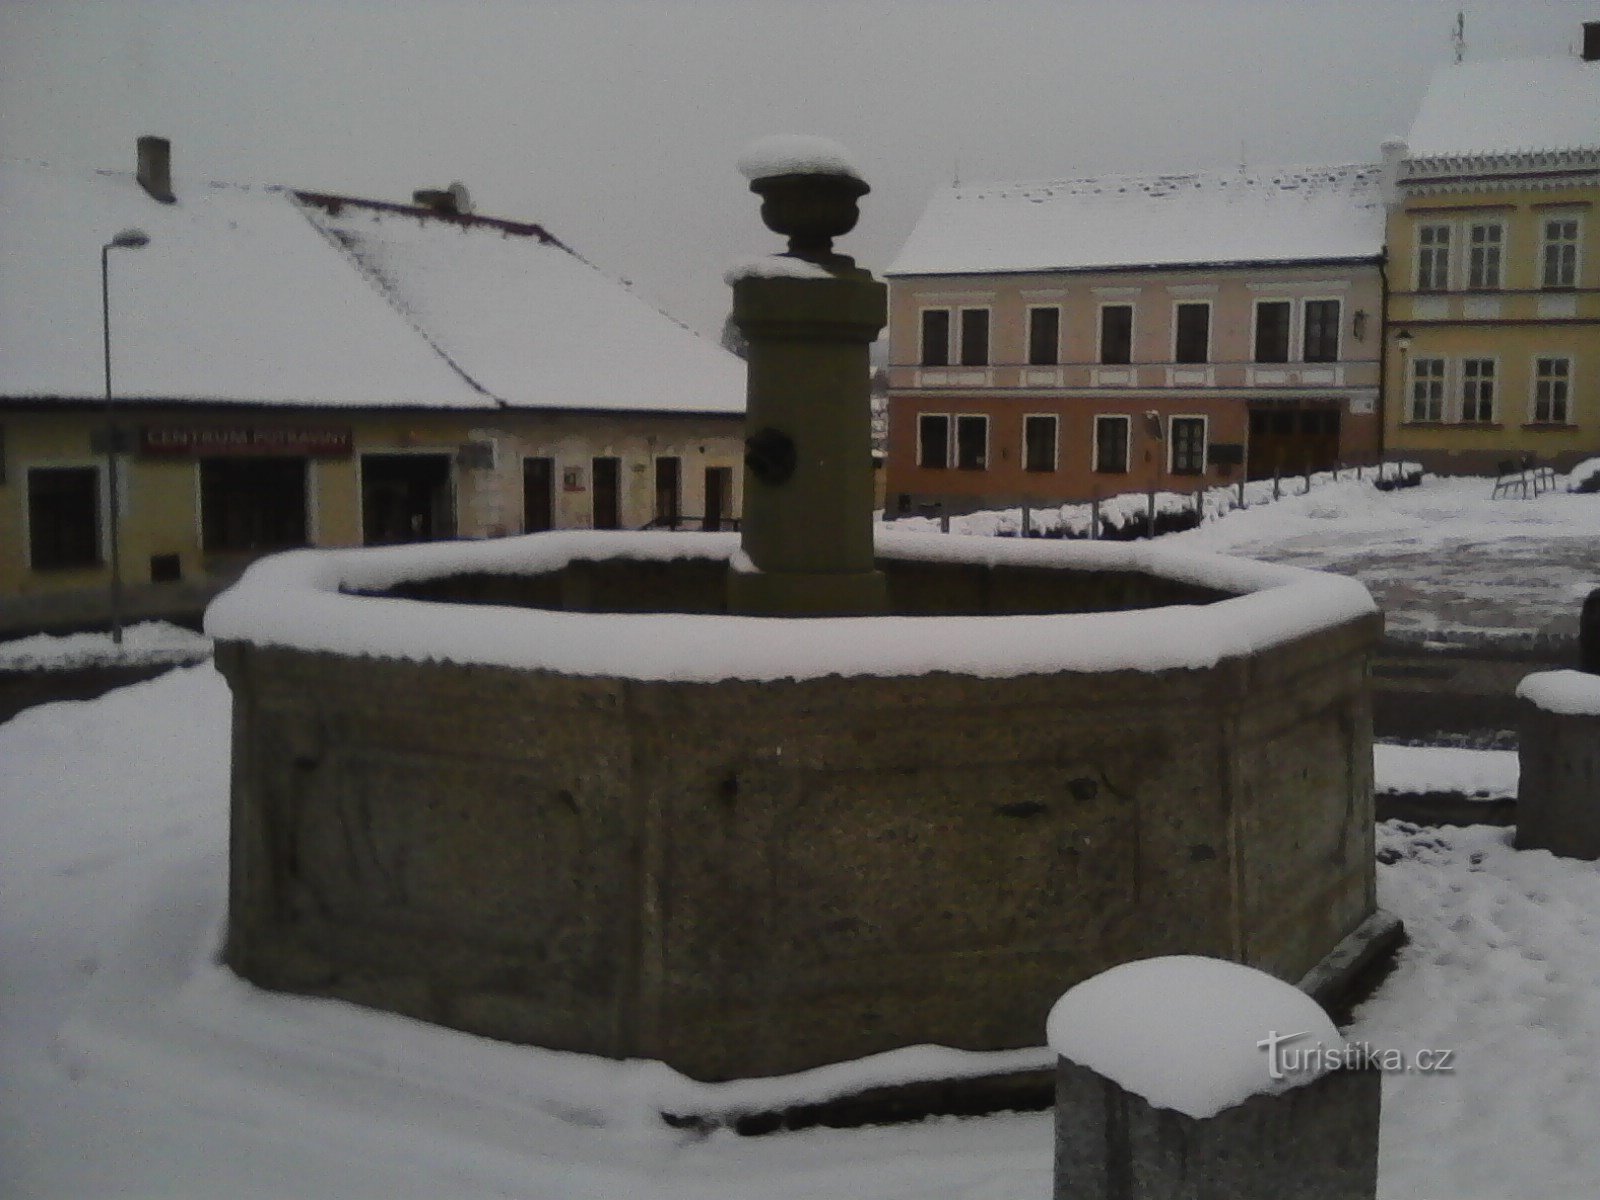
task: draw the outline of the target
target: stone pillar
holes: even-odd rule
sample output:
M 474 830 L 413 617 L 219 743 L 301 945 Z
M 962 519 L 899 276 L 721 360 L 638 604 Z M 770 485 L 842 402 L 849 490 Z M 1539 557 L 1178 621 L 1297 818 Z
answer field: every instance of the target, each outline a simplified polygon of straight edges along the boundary
M 1526 677 L 1518 687 L 1519 773 L 1515 845 L 1519 849 L 1545 849 L 1559 856 L 1600 861 L 1600 676 L 1571 670 L 1539 673 Z
M 1376 1195 L 1381 1073 L 1372 1069 L 1335 1070 L 1308 1084 L 1277 1094 L 1260 1094 L 1202 1120 L 1172 1109 L 1157 1107 L 1088 1068 L 1058 1059 L 1055 1123 L 1054 1200 L 1135 1200 L 1144 1196 L 1180 1200 L 1371 1200 Z
M 818 139 L 775 139 L 779 153 L 758 143 L 743 161 L 752 189 L 763 196 L 762 217 L 771 229 L 790 236 L 789 252 L 753 264 L 733 279 L 733 319 L 749 345 L 742 547 L 745 559 L 729 575 L 729 606 L 733 612 L 779 615 L 864 615 L 887 611 L 884 577 L 874 568 L 869 347 L 887 320 L 886 287 L 846 256 L 832 253 L 831 239 L 855 226 L 857 199 L 869 189 L 841 160 L 842 152 Z M 796 140 L 822 154 L 785 154 Z

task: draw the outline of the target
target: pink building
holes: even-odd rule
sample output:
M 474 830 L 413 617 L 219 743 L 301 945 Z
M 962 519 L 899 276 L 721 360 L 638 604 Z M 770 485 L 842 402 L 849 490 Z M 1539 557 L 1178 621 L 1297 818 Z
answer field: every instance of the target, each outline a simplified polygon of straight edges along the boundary
M 1057 502 L 1155 487 L 1177 490 L 1371 459 L 1379 453 L 1384 223 L 1380 166 L 1356 165 L 957 186 L 936 194 L 891 268 L 887 500 L 891 513 L 938 501 L 954 511 L 1024 502 Z

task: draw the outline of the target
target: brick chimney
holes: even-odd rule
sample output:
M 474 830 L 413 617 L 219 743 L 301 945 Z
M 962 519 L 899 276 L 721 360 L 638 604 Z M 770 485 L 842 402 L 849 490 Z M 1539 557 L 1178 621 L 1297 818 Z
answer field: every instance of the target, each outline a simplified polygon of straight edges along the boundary
M 1593 62 L 1600 59 L 1600 21 L 1583 22 L 1582 60 L 1586 62 Z
M 161 203 L 170 204 L 176 201 L 171 187 L 170 158 L 171 143 L 167 138 L 145 134 L 137 139 L 137 181 L 150 196 Z

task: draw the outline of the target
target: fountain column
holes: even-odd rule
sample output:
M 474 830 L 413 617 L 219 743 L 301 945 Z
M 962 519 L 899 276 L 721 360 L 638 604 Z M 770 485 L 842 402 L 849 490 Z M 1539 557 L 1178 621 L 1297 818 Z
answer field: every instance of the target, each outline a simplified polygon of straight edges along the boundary
M 761 196 L 763 222 L 789 239 L 789 250 L 732 272 L 734 321 L 749 345 L 742 553 L 729 576 L 729 610 L 752 615 L 820 616 L 880 614 L 888 609 L 884 577 L 874 568 L 869 348 L 887 320 L 886 287 L 847 256 L 834 253 L 831 240 L 855 227 L 859 197 L 870 191 L 839 146 L 820 138 L 778 137 L 755 143 L 740 160 L 753 192 Z

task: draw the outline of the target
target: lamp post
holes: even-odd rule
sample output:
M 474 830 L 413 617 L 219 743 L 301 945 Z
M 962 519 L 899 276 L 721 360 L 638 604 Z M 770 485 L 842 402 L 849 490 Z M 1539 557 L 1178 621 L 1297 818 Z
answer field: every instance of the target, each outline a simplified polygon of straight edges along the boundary
M 137 229 L 125 229 L 113 237 L 101 250 L 103 352 L 105 387 L 105 407 L 111 626 L 113 644 L 120 647 L 123 639 L 122 604 L 122 582 L 120 552 L 120 513 L 118 459 L 118 434 L 112 388 L 109 309 L 108 254 L 111 248 L 138 249 L 148 244 L 149 236 Z

